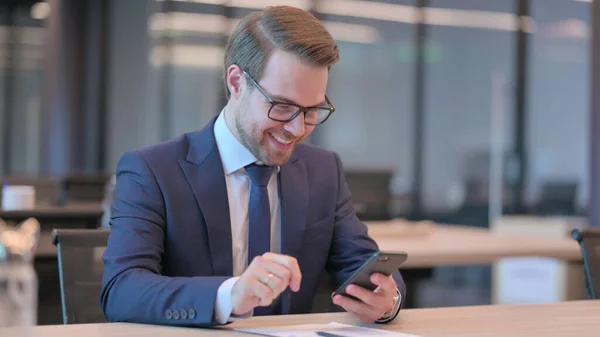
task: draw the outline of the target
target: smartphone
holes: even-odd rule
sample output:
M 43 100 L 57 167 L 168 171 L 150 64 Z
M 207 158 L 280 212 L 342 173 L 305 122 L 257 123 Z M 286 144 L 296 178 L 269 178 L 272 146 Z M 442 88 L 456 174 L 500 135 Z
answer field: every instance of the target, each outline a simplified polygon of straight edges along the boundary
M 354 284 L 372 291 L 376 289 L 377 285 L 373 284 L 370 279 L 373 273 L 380 273 L 387 276 L 391 275 L 394 272 L 406 261 L 408 256 L 406 252 L 376 252 L 337 289 L 331 296 L 341 295 L 356 299 L 351 295 L 346 293 L 346 289 L 350 284 Z

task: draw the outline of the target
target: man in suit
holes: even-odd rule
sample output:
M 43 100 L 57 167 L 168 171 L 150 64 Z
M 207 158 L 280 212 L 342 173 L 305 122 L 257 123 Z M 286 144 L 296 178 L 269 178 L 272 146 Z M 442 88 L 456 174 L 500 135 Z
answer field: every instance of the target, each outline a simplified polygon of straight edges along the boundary
M 116 191 L 108 246 L 103 258 L 105 264 L 101 305 L 108 320 L 158 324 L 210 326 L 258 315 L 309 313 L 324 270 L 340 285 L 378 249 L 355 214 L 340 159 L 335 153 L 302 143 L 319 124 L 326 121 L 334 109 L 326 94 L 329 68 L 339 60 L 339 50 L 333 38 L 310 13 L 293 7 L 278 6 L 252 13 L 242 19 L 230 38 L 225 53 L 225 82 L 229 101 L 222 112 L 203 129 L 160 144 L 125 154 L 118 163 Z M 346 290 L 357 299 L 336 295 L 332 301 L 365 322 L 389 322 L 398 314 L 406 287 L 397 271 L 391 276 L 372 274 L 372 280 L 378 287 L 374 292 L 351 284 Z

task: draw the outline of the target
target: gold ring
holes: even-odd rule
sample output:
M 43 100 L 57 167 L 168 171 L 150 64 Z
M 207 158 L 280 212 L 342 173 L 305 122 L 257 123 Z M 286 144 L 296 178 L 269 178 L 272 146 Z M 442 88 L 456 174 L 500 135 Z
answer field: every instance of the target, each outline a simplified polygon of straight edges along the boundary
M 269 273 L 267 277 L 265 278 L 267 279 L 264 279 L 263 283 L 268 286 L 269 286 L 270 280 L 275 276 L 271 273 Z

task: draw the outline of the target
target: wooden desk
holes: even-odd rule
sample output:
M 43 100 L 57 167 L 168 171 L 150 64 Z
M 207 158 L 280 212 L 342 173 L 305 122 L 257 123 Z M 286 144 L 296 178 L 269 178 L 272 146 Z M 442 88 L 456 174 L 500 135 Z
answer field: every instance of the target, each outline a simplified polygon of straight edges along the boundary
M 582 260 L 580 249 L 576 241 L 566 238 L 528 237 L 500 234 L 485 229 L 460 226 L 439 225 L 427 235 L 419 236 L 401 235 L 406 232 L 404 227 L 394 225 L 394 221 L 368 223 L 369 233 L 378 244 L 381 250 L 404 251 L 408 252 L 408 259 L 402 268 L 413 268 L 434 267 L 444 265 L 459 265 L 490 264 L 507 257 L 529 257 L 533 256 L 554 258 L 567 261 L 578 262 Z
M 409 259 L 401 268 L 430 268 L 447 265 L 466 265 L 493 264 L 492 303 L 524 303 L 540 297 L 531 293 L 523 298 L 523 292 L 518 295 L 506 287 L 508 277 L 501 277 L 498 265 L 506 262 L 510 258 L 525 258 L 538 257 L 558 260 L 553 272 L 541 268 L 526 267 L 529 274 L 534 273 L 536 277 L 543 278 L 550 286 L 537 288 L 529 281 L 522 283 L 533 289 L 547 289 L 542 293 L 537 292 L 534 294 L 543 294 L 544 302 L 583 299 L 585 295 L 581 251 L 576 241 L 568 237 L 550 236 L 522 233 L 517 231 L 502 233 L 486 229 L 461 226 L 438 225 L 433 227 L 430 233 L 422 236 L 411 235 L 404 222 L 396 221 L 369 223 L 369 232 L 382 250 L 392 250 L 406 251 Z M 512 295 L 507 299 L 502 299 L 507 292 Z M 540 262 L 533 260 L 533 265 L 538 266 Z M 552 274 L 551 279 L 544 275 Z M 417 282 L 410 279 L 406 282 Z M 526 279 L 522 277 L 520 282 Z
M 545 336 L 576 336 L 580 337 L 597 336 L 600 329 L 600 301 L 574 301 L 551 304 L 512 306 L 487 306 L 404 310 L 393 323 L 386 325 L 377 325 L 373 327 L 427 337 L 508 336 L 547 337 Z M 176 336 L 180 337 L 197 336 L 252 336 L 231 331 L 235 327 L 255 328 L 262 327 L 300 324 L 336 322 L 350 324 L 357 324 L 356 320 L 346 313 L 299 315 L 287 316 L 253 318 L 249 320 L 236 322 L 226 327 L 211 330 L 119 323 L 55 326 L 37 326 L 33 337 L 74 337 L 78 336 L 95 337 L 165 337 Z

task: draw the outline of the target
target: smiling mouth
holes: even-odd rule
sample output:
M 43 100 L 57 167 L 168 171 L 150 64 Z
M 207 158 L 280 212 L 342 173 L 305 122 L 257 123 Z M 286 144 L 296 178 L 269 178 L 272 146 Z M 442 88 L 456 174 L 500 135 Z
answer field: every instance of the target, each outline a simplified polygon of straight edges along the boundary
M 274 134 L 270 132 L 268 134 L 278 142 L 282 144 L 283 145 L 288 145 L 292 143 L 294 142 L 291 140 L 286 140 L 286 139 Z
M 295 141 L 293 140 L 286 139 L 270 132 L 268 132 L 268 135 L 274 145 L 280 150 L 285 151 L 289 151 L 293 148 Z

